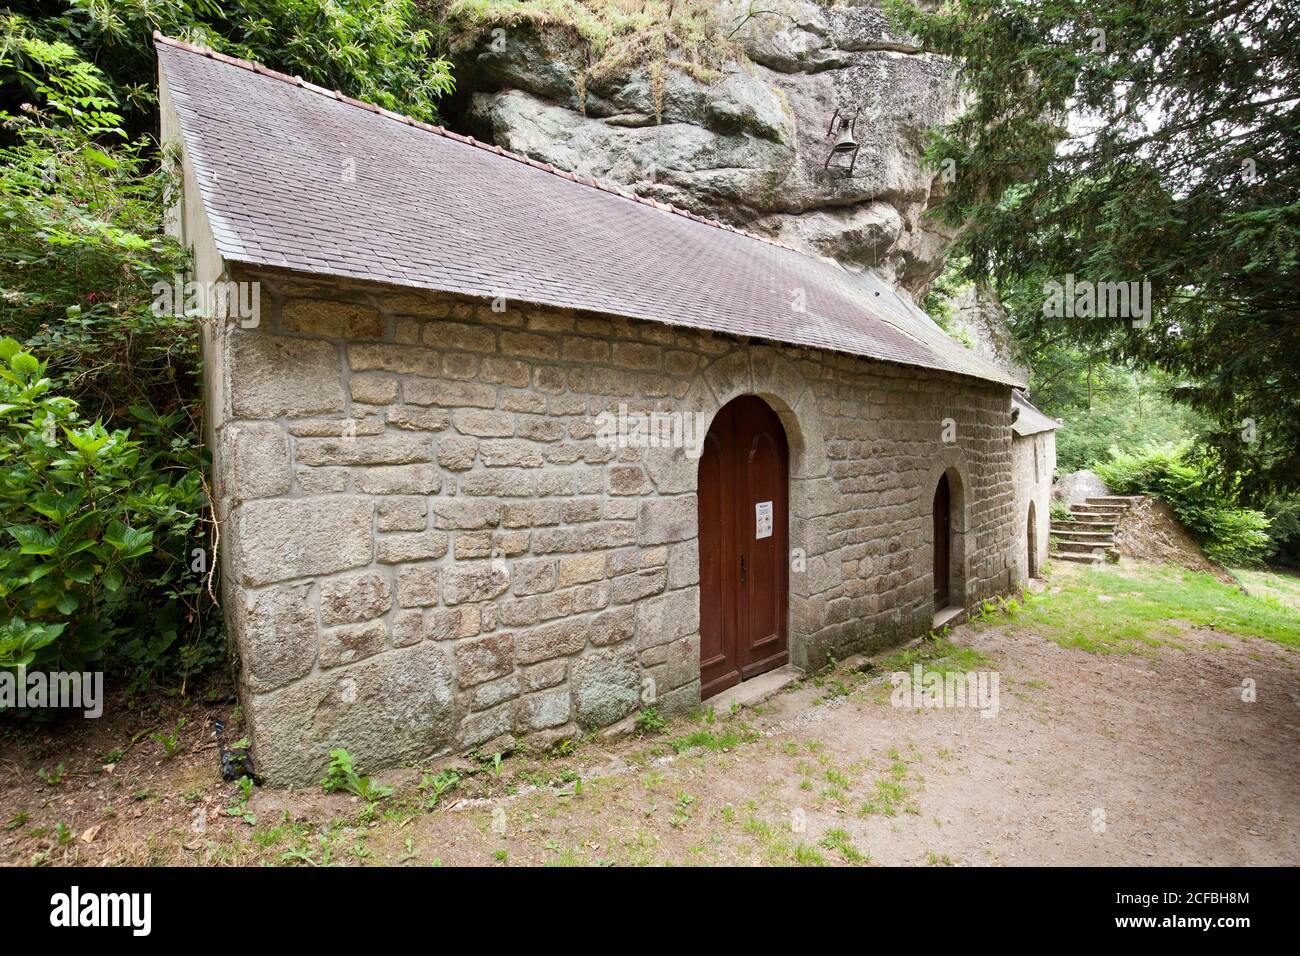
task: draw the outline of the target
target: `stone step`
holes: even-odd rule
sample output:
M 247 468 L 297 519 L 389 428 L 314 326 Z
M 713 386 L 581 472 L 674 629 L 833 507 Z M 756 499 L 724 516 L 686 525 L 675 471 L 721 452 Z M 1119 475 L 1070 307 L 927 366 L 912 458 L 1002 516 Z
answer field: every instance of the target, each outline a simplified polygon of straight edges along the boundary
M 1066 530 L 1086 530 L 1103 531 L 1107 529 L 1114 530 L 1119 522 L 1109 521 L 1101 521 L 1070 519 L 1068 520 L 1058 520 L 1051 523 L 1051 528 L 1060 528 Z
M 1105 524 L 1111 527 L 1117 527 L 1121 519 L 1120 516 L 1086 514 L 1088 515 L 1077 515 L 1073 516 L 1072 520 L 1082 525 Z
M 1117 509 L 1111 505 L 1075 504 L 1070 509 L 1070 514 L 1101 515 L 1106 515 L 1113 516 L 1117 518 L 1122 516 L 1127 509 Z
M 1056 544 L 1057 550 L 1061 553 L 1084 553 L 1088 554 L 1099 553 L 1104 553 L 1111 550 L 1111 546 L 1085 541 L 1069 541 L 1057 539 Z
M 1090 496 L 1085 499 L 1085 503 L 1090 504 L 1110 504 L 1124 507 L 1125 508 L 1130 507 L 1141 496 L 1124 496 L 1110 495 L 1108 496 Z
M 1101 564 L 1103 560 L 1101 557 L 1089 554 L 1085 554 L 1062 552 L 1052 555 L 1054 559 L 1078 563 L 1097 564 Z
M 1054 524 L 1050 530 L 1050 536 L 1063 540 L 1094 542 L 1100 544 L 1114 544 L 1114 535 L 1104 531 L 1065 529 L 1057 528 Z

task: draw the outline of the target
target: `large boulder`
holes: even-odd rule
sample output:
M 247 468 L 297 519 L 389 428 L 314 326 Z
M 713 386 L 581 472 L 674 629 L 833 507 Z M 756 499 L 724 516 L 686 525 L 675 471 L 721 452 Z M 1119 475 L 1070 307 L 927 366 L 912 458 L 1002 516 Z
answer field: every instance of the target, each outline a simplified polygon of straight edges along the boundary
M 1088 497 L 1111 495 L 1111 490 L 1096 473 L 1085 469 L 1061 476 L 1054 485 L 1052 494 L 1053 500 L 1069 505 L 1081 503 Z
M 1031 370 L 1024 360 L 1008 323 L 1006 311 L 996 293 L 989 285 L 982 283 L 966 283 L 950 300 L 954 320 L 961 328 L 973 351 L 982 358 L 1013 375 L 1029 382 Z
M 712 8 L 734 53 L 706 70 L 689 66 L 680 50 L 659 58 L 633 57 L 597 71 L 588 67 L 590 51 L 575 29 L 525 18 L 472 32 L 458 55 L 462 87 L 470 90 L 464 123 L 480 137 L 575 173 L 625 185 L 638 193 L 771 236 L 812 254 L 832 257 L 849 267 L 870 269 L 913 295 L 925 289 L 941 269 L 953 233 L 923 216 L 942 190 L 941 176 L 921 163 L 926 129 L 954 118 L 962 105 L 953 71 L 947 61 L 919 52 L 909 38 L 894 33 L 875 2 L 828 6 L 799 0 L 729 1 Z M 856 134 L 861 146 L 852 176 L 824 168 L 832 140 L 827 131 L 837 107 L 859 111 Z

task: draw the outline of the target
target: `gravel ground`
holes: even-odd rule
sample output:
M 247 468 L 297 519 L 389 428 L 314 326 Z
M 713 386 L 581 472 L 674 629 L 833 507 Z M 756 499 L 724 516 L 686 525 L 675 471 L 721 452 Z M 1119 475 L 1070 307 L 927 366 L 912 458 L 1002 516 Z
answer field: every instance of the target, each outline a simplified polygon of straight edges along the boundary
M 141 715 L 105 718 L 90 736 L 52 733 L 35 746 L 9 737 L 0 761 L 0 855 L 6 863 L 158 864 L 177 863 L 621 864 L 1096 865 L 1137 864 L 1300 864 L 1300 652 L 1199 627 L 1148 653 L 1099 655 L 1062 647 L 1012 625 L 960 627 L 950 636 L 966 663 L 999 675 L 997 716 L 970 708 L 922 709 L 892 706 L 890 680 L 880 671 L 841 670 L 785 691 L 754 710 L 676 723 L 655 737 L 586 743 L 565 757 L 509 757 L 497 773 L 454 760 L 462 782 L 435 805 L 417 785 L 430 766 L 381 775 L 397 792 L 368 814 L 362 802 L 343 795 L 255 790 L 247 806 L 255 825 L 223 811 L 237 804 L 236 787 L 219 781 L 208 719 L 233 717 L 229 705 L 190 709 L 181 755 L 165 761 L 157 743 L 143 737 L 108 771 L 101 754 L 137 731 Z M 65 767 L 57 784 L 38 779 L 38 768 Z M 1255 681 L 1256 701 L 1241 700 L 1245 678 Z M 166 727 L 175 715 L 165 711 L 148 719 Z

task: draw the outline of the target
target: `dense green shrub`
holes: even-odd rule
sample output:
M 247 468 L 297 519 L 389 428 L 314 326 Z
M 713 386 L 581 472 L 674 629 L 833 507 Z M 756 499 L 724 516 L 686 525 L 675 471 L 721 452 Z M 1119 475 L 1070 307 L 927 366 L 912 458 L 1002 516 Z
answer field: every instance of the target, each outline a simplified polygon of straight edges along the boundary
M 1062 408 L 1049 405 L 1043 410 L 1064 422 L 1056 434 L 1057 468 L 1063 474 L 1108 462 L 1112 448 L 1135 454 L 1145 448 L 1179 443 L 1191 439 L 1199 426 L 1195 414 L 1185 407 L 1176 405 L 1157 389 L 1149 385 L 1141 389 L 1132 384 L 1133 374 L 1117 376 L 1121 381 L 1106 392 L 1098 392 L 1091 404 Z
M 267 65 L 421 119 L 437 119 L 436 101 L 453 87 L 449 63 L 432 52 L 431 11 L 411 0 L 120 0 L 15 0 L 0 13 L 0 327 L 18 342 L 6 344 L 7 406 L 0 428 L 5 472 L 0 493 L 0 666 L 102 667 L 128 689 L 185 679 L 222 656 L 220 617 L 202 571 L 216 560 L 205 548 L 208 525 L 201 432 L 199 327 L 196 318 L 155 312 L 154 286 L 186 279 L 188 255 L 163 233 L 163 217 L 176 185 L 153 137 L 158 125 L 153 29 Z
M 198 330 L 192 319 L 153 312 L 154 283 L 171 281 L 188 267 L 188 255 L 161 233 L 162 203 L 170 182 L 155 163 L 147 163 L 136 146 L 98 144 L 86 131 L 31 115 L 9 123 L 22 137 L 16 146 L 0 151 L 0 282 L 4 295 L 0 305 L 4 331 L 49 360 L 49 373 L 57 388 L 79 401 L 85 415 L 110 420 L 129 415 L 131 406 L 144 406 L 165 414 L 191 406 L 197 392 Z
M 265 65 L 422 120 L 438 120 L 437 101 L 454 87 L 449 62 L 436 54 L 429 13 L 410 0 L 100 0 L 12 0 L 0 17 L 0 27 L 13 60 L 5 70 L 0 64 L 0 80 L 12 80 L 19 95 L 30 98 L 40 107 L 47 105 L 31 79 L 41 73 L 30 52 L 15 43 L 15 37 L 65 43 L 79 59 L 108 79 L 116 109 L 133 137 L 156 130 L 156 68 L 152 34 L 154 30 Z
M 1261 509 L 1271 522 L 1268 533 L 1276 549 L 1272 558 L 1273 562 L 1295 566 L 1300 566 L 1300 495 L 1278 495 L 1270 498 L 1264 502 Z
M 73 400 L 54 394 L 44 364 L 9 337 L 0 341 L 0 560 L 0 666 L 31 665 L 60 670 L 102 669 L 106 664 L 137 679 L 171 663 L 184 670 L 206 663 L 198 649 L 181 650 L 175 663 L 167 660 L 181 627 L 156 590 L 165 582 L 178 589 L 177 575 L 168 583 L 166 551 L 183 542 L 198 516 L 184 508 L 195 499 L 194 474 L 182 470 L 169 476 L 165 457 L 147 452 L 125 429 L 108 430 L 101 422 L 81 419 Z
M 1111 461 L 1097 465 L 1096 471 L 1113 490 L 1122 494 L 1143 494 L 1164 501 L 1200 543 L 1209 557 L 1222 563 L 1235 565 L 1257 563 L 1268 557 L 1275 547 L 1268 534 L 1269 520 L 1262 512 L 1240 507 L 1218 490 L 1207 464 L 1192 458 L 1186 445 L 1147 446 L 1138 452 L 1114 451 Z
M 191 570 L 191 551 L 203 545 L 204 459 L 199 436 L 199 331 L 195 319 L 155 313 L 153 286 L 186 272 L 188 255 L 162 232 L 162 212 L 173 182 L 146 144 L 129 144 L 117 129 L 112 88 L 66 44 L 9 37 L 21 50 L 46 110 L 29 107 L 19 116 L 0 115 L 11 143 L 0 152 L 0 328 L 22 342 L 25 358 L 9 343 L 8 387 L 18 391 L 7 399 L 0 558 L 0 665 L 12 665 L 29 656 L 40 665 L 76 666 L 92 661 L 130 691 L 161 679 L 180 680 L 220 656 L 220 625 L 202 577 Z M 149 535 L 147 549 L 134 553 L 143 543 L 123 528 Z M 46 469 L 43 458 L 81 462 Z M 73 438 L 95 454 L 84 462 Z M 33 419 L 41 421 L 39 444 L 32 436 Z M 64 553 L 74 540 L 86 552 Z

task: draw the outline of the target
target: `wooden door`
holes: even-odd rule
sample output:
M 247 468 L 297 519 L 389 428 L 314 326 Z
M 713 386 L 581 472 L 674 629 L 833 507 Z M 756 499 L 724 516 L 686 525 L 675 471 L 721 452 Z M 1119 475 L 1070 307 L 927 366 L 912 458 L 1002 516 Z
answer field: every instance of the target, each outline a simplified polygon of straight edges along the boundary
M 951 537 L 950 492 L 948 478 L 946 474 L 941 477 L 936 490 L 933 503 L 933 554 L 934 604 L 937 611 L 949 606 L 951 553 Z
M 1027 523 L 1027 537 L 1028 553 L 1027 572 L 1029 577 L 1038 577 L 1038 563 L 1036 547 L 1037 540 L 1035 514 L 1035 504 L 1031 501 L 1029 505 Z
M 706 437 L 699 466 L 698 487 L 701 606 L 701 696 L 705 699 L 732 685 L 785 663 L 788 659 L 788 448 L 780 420 L 768 405 L 755 396 L 743 396 L 727 404 L 717 415 Z

